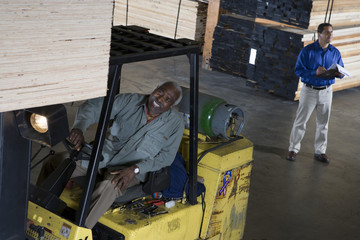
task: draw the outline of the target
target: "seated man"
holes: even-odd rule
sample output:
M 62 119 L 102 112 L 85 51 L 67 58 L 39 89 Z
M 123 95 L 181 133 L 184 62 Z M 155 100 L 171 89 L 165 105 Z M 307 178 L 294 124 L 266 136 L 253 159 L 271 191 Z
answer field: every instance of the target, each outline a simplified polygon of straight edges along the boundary
M 107 210 L 111 206 L 115 199 L 123 195 L 127 188 L 131 187 L 146 181 L 148 172 L 155 171 L 170 165 L 174 159 L 183 135 L 184 129 L 184 123 L 182 118 L 178 111 L 172 107 L 180 102 L 182 95 L 182 90 L 175 82 L 166 82 L 151 92 L 151 95 L 133 94 L 119 94 L 115 98 L 110 118 L 112 124 L 109 128 L 102 152 L 103 159 L 100 163 L 99 168 L 104 174 L 104 180 L 97 184 L 92 196 L 92 201 L 89 214 L 85 222 L 85 227 L 92 228 L 96 224 L 98 220 Z M 79 107 L 69 139 L 74 144 L 76 149 L 80 149 L 84 139 L 83 133 L 92 124 L 98 121 L 100 115 L 103 99 L 90 99 Z M 78 162 L 72 177 L 85 176 L 87 171 L 87 161 Z M 41 174 L 46 174 L 43 170 Z

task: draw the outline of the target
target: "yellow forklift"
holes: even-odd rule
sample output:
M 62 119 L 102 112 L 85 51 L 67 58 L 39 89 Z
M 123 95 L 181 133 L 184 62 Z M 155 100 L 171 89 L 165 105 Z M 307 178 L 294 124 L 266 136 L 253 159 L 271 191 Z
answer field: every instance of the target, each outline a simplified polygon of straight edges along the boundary
M 25 235 L 3 235 L 5 239 L 72 239 L 76 240 L 109 239 L 141 240 L 146 239 L 163 240 L 222 239 L 242 240 L 245 223 L 252 165 L 253 144 L 240 134 L 245 122 L 245 115 L 239 107 L 227 103 L 222 99 L 199 93 L 198 89 L 199 79 L 199 55 L 202 49 L 197 42 L 186 39 L 175 40 L 151 34 L 145 29 L 134 26 L 114 26 L 112 32 L 108 87 L 97 128 L 95 139 L 89 151 L 82 151 L 82 158 L 88 153 L 89 165 L 83 188 L 77 186 L 65 187 L 75 167 L 75 160 L 81 158 L 75 154 L 64 160 L 51 176 L 40 187 L 27 184 L 28 202 L 26 206 L 28 223 Z M 93 231 L 84 227 L 85 220 L 88 212 L 104 141 L 114 98 L 120 89 L 121 68 L 123 64 L 180 55 L 187 55 L 190 63 L 190 89 L 184 89 L 184 96 L 179 108 L 187 125 L 179 151 L 185 160 L 188 171 L 188 191 L 183 197 L 175 199 L 157 199 L 156 195 L 132 196 L 130 190 L 129 198 L 113 205 L 99 220 Z M 71 149 L 65 141 L 69 130 L 65 108 L 61 105 L 43 107 L 18 111 L 1 117 L 0 122 L 11 122 L 11 127 L 6 124 L 3 128 L 9 135 L 12 129 L 18 129 L 17 141 L 24 141 L 26 151 L 23 157 L 29 158 L 31 142 L 23 139 L 29 139 L 51 146 L 63 141 L 71 153 Z M 207 191 L 199 197 L 197 193 L 198 181 L 203 182 Z M 42 117 L 48 118 L 45 129 L 35 127 L 41 122 Z M 16 155 L 16 153 L 4 153 L 4 159 Z M 4 141 L 6 147 L 12 144 Z

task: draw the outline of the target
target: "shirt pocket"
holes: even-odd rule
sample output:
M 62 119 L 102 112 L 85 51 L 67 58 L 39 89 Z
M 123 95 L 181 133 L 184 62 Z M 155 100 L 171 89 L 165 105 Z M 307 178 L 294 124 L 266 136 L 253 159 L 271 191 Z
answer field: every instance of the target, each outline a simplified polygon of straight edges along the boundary
M 142 139 L 139 143 L 136 148 L 136 151 L 144 153 L 147 155 L 149 155 L 151 157 L 155 157 L 160 151 L 164 145 L 166 140 L 165 141 L 166 137 L 159 133 L 153 134 L 146 133 Z
M 119 142 L 120 145 L 122 145 L 129 139 L 131 135 L 128 134 L 133 133 L 129 130 L 131 129 L 125 127 L 124 125 L 125 124 L 118 121 L 114 121 L 110 129 L 110 133 L 112 137 L 113 138 L 111 138 L 113 142 Z

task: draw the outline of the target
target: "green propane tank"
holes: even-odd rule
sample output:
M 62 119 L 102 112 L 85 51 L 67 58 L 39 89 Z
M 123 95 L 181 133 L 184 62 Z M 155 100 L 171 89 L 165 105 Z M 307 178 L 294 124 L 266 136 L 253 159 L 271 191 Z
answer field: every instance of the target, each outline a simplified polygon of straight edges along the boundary
M 241 108 L 237 106 L 228 103 L 223 99 L 202 93 L 199 93 L 198 98 L 198 131 L 212 138 L 217 137 L 223 137 L 227 139 L 230 137 L 238 136 L 242 130 L 244 126 L 245 122 L 245 115 Z M 183 115 L 185 123 L 186 128 L 189 128 L 190 122 L 190 89 L 182 87 L 183 95 L 182 101 L 178 105 L 178 109 Z

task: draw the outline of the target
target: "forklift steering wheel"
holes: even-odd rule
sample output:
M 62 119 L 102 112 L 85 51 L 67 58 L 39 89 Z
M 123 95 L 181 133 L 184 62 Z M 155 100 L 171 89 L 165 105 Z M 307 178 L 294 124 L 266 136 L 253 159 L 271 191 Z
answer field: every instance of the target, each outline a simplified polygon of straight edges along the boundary
M 84 141 L 80 150 L 76 150 L 74 144 L 69 141 L 67 137 L 64 142 L 65 147 L 69 153 L 70 154 L 70 158 L 74 160 L 74 161 L 81 160 L 90 160 L 90 158 L 92 150 L 92 145 Z

